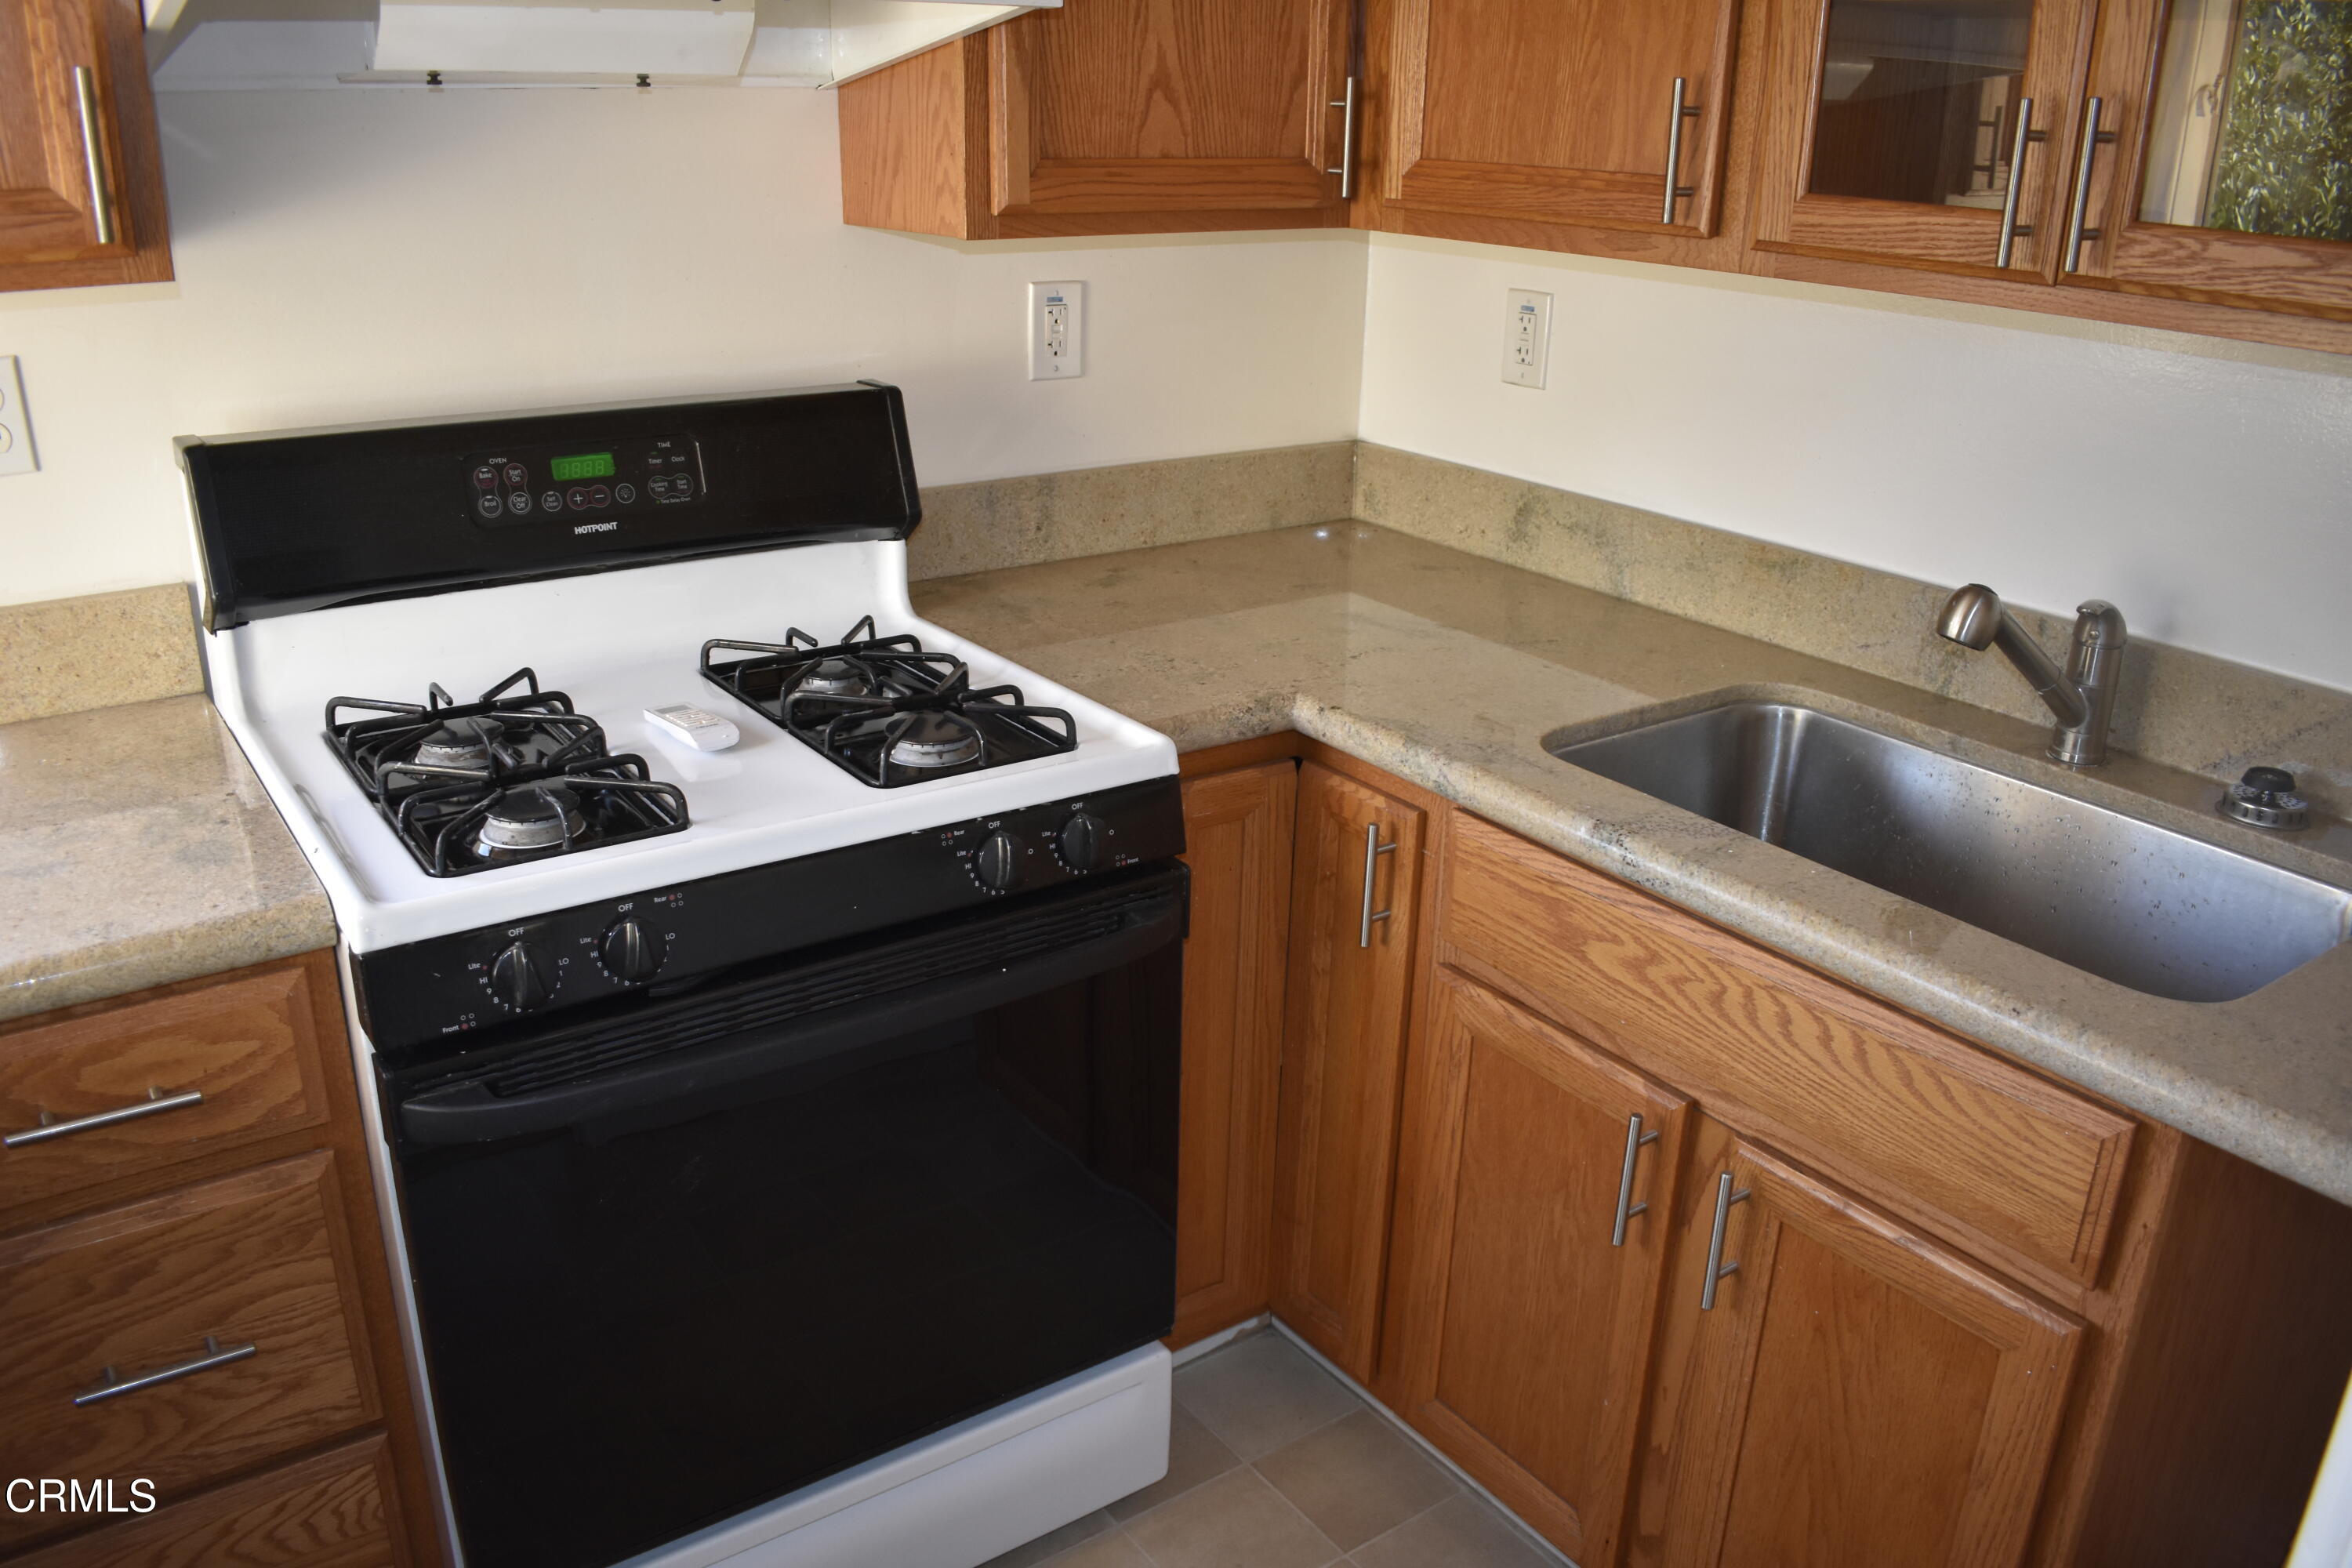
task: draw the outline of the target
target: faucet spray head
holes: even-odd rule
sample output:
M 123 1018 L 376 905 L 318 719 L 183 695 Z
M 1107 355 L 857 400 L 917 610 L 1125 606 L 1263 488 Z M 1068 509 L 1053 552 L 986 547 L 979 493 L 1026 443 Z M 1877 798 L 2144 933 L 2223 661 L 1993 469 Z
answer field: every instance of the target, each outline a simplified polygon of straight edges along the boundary
M 2000 596 L 1985 584 L 1972 584 L 1953 592 L 1937 618 L 1936 629 L 1939 636 L 1976 651 L 1982 651 L 1993 645 L 2006 615 Z

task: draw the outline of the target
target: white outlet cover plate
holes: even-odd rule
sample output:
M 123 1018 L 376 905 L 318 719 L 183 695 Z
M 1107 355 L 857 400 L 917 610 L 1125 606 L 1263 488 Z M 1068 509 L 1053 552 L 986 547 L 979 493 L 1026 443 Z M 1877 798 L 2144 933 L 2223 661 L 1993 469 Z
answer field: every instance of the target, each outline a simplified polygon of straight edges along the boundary
M 1028 331 L 1030 360 L 1029 375 L 1031 380 L 1063 379 L 1084 375 L 1085 315 L 1086 288 L 1084 281 L 1036 281 L 1029 285 Z
M 1516 289 L 1507 290 L 1501 380 L 1511 384 L 1536 389 L 1546 386 L 1552 301 L 1551 293 Z
M 0 476 L 37 471 L 38 466 L 25 405 L 19 362 L 15 355 L 0 356 Z

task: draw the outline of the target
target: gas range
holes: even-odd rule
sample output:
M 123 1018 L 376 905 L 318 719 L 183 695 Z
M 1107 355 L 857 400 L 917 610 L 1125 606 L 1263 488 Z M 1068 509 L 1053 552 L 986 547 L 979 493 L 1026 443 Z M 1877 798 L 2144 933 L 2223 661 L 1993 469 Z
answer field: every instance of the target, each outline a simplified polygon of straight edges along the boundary
M 215 700 L 326 889 L 338 920 L 360 1096 L 378 1131 L 369 1143 L 456 1559 L 470 1568 L 698 1568 L 755 1548 L 761 1564 L 855 1561 L 977 1563 L 1155 1479 L 1165 1468 L 1182 943 L 1189 888 L 1174 748 L 1165 737 L 914 615 L 904 546 L 920 511 L 897 390 L 864 384 L 739 398 L 182 442 L 206 576 L 205 655 Z

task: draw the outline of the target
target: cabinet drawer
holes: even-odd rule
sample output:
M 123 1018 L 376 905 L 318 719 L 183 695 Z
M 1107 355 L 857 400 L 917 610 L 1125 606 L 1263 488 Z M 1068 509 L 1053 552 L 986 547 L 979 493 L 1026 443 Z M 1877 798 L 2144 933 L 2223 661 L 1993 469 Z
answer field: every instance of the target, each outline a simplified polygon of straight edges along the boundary
M 10 1476 L 149 1479 L 164 1502 L 194 1485 L 354 1428 L 377 1415 L 373 1385 L 360 1362 L 346 1303 L 348 1257 L 339 1228 L 333 1156 L 321 1151 L 0 1240 L 0 1472 Z M 208 1357 L 208 1335 L 221 1352 L 251 1344 L 253 1352 L 79 1405 L 109 1381 L 130 1382 Z M 58 1517 L 0 1511 L 0 1546 L 51 1532 Z
M 310 963 L 298 961 L 114 1008 L 0 1032 L 0 1128 L 13 1142 L 0 1150 L 0 1212 L 83 1186 L 327 1121 L 328 1107 L 320 1075 Z M 39 1134 L 43 1130 L 149 1105 L 164 1107 L 132 1117 Z
M 1465 815 L 1441 914 L 1441 961 L 1461 963 L 1564 1015 L 1612 1033 L 1651 1068 L 1721 1111 L 1888 1197 L 1914 1199 L 1993 1247 L 2081 1283 L 2095 1279 L 2134 1129 L 2131 1120 L 1633 889 Z
M 387 1568 L 397 1562 L 386 1500 L 393 1493 L 387 1444 L 379 1436 L 308 1458 L 71 1540 L 20 1560 L 21 1568 L 203 1568 L 233 1563 L 239 1568 Z

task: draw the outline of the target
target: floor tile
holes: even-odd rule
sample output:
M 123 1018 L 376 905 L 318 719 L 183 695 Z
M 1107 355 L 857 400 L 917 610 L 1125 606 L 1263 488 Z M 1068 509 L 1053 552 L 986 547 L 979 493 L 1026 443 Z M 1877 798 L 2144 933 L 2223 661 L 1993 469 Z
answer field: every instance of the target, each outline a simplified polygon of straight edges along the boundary
M 1151 1562 L 1129 1536 L 1122 1531 L 1115 1530 L 1072 1548 L 1048 1560 L 1046 1568 L 1153 1568 Z
M 1034 1568 L 1069 1548 L 1099 1536 L 1114 1528 L 1114 1521 L 1107 1510 L 1097 1510 L 1034 1540 L 982 1564 L 981 1568 Z
M 1124 1528 L 1157 1568 L 1323 1568 L 1340 1555 L 1335 1545 L 1253 1470 L 1238 1468 L 1129 1522 Z
M 1268 1331 L 1244 1339 L 1178 1370 L 1174 1379 L 1175 1397 L 1241 1458 L 1251 1461 L 1362 1406 L 1357 1398 L 1282 1335 Z
M 1379 1415 L 1369 1410 L 1360 1410 L 1256 1460 L 1257 1471 L 1345 1552 L 1360 1546 L 1444 1500 L 1457 1489 L 1452 1479 Z
M 1230 1448 L 1181 1405 L 1172 1408 L 1169 1472 L 1163 1479 L 1112 1503 L 1108 1512 L 1113 1519 L 1124 1521 L 1167 1502 L 1241 1463 Z
M 1455 1496 L 1355 1551 L 1350 1561 L 1359 1568 L 1556 1568 L 1560 1560 L 1535 1547 L 1492 1506 L 1472 1493 L 1457 1492 Z

